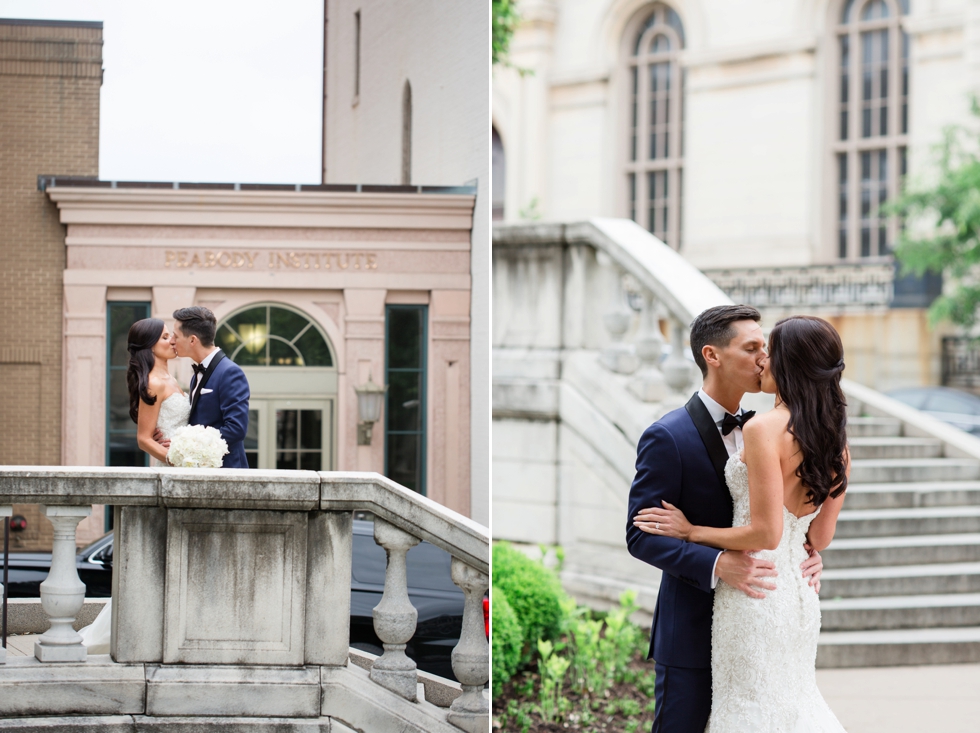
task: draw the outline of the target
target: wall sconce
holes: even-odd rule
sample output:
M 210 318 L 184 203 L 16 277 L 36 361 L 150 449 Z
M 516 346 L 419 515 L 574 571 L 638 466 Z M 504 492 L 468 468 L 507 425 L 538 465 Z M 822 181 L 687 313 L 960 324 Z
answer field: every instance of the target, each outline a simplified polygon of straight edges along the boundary
M 372 436 L 373 424 L 379 420 L 387 386 L 382 387 L 374 383 L 370 371 L 367 383 L 354 387 L 357 396 L 359 421 L 358 426 L 358 445 L 370 445 Z

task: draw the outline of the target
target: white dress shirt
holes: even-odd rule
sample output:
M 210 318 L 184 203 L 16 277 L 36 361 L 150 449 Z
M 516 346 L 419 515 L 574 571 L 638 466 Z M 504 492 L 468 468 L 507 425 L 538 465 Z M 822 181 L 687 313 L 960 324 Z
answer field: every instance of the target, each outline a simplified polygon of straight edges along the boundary
M 200 365 L 206 370 L 217 353 L 221 350 L 220 347 L 216 347 L 213 351 L 204 358 Z M 196 394 L 201 388 L 201 382 L 202 384 L 204 374 L 202 372 L 198 377 L 195 383 L 195 387 L 191 394 L 190 398 L 192 403 Z
M 741 427 L 736 427 L 726 436 L 722 434 L 722 423 L 728 411 L 700 388 L 698 394 L 716 425 L 730 457 L 742 451 L 744 446 L 744 442 Z M 717 555 L 712 573 L 711 584 L 713 590 L 716 586 L 718 578 L 716 571 L 718 560 L 724 552 L 724 550 Z M 743 411 L 740 406 L 737 415 L 741 415 Z

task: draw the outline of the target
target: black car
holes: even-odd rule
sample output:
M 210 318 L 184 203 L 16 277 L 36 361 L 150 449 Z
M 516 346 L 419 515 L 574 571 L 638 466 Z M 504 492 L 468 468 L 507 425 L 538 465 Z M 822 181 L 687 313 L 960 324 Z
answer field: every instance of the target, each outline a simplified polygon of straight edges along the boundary
M 442 549 L 424 541 L 407 552 L 408 595 L 418 612 L 418 623 L 414 637 L 408 644 L 406 652 L 422 670 L 453 680 L 450 654 L 460 638 L 465 594 L 451 581 L 451 555 Z M 385 550 L 374 542 L 372 521 L 353 520 L 353 560 L 352 564 L 350 646 L 379 655 L 383 652 L 382 643 L 374 632 L 372 610 L 381 601 L 387 560 Z M 107 597 L 111 596 L 113 536 L 112 532 L 78 551 L 76 562 L 80 579 L 86 586 L 86 597 Z M 50 570 L 51 553 L 10 553 L 8 596 L 16 598 L 36 598 L 40 596 L 39 586 Z
M 886 393 L 890 397 L 910 406 L 920 410 L 962 430 L 980 436 L 980 398 L 973 394 L 956 389 L 945 387 L 929 386 L 927 387 L 913 387 L 894 390 Z

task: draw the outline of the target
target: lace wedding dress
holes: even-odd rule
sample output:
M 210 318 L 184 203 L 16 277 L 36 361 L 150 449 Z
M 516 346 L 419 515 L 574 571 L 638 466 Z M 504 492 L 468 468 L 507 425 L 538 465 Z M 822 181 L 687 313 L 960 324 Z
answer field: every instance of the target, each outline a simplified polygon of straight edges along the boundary
M 191 407 L 188 396 L 179 392 L 175 392 L 164 400 L 160 407 L 156 426 L 168 440 L 177 429 L 188 424 Z M 111 597 L 91 625 L 82 628 L 79 632 L 83 645 L 87 647 L 88 654 L 108 654 L 110 650 L 111 636 Z M 166 464 L 151 457 L 151 465 L 156 467 L 165 466 Z
M 783 535 L 776 550 L 757 553 L 757 558 L 774 561 L 778 574 L 775 591 L 766 591 L 766 599 L 754 599 L 719 581 L 714 598 L 712 633 L 712 707 L 706 733 L 845 733 L 818 690 L 815 677 L 815 663 L 820 625 L 819 598 L 799 568 L 807 556 L 803 545 L 809 525 L 819 510 L 799 518 L 784 508 Z M 747 467 L 736 453 L 727 463 L 725 475 L 734 503 L 733 526 L 746 526 L 750 519 L 749 492 Z
M 188 396 L 179 392 L 175 392 L 164 400 L 160 407 L 157 422 L 157 427 L 162 433 L 165 439 L 170 439 L 176 430 L 187 425 L 189 420 L 191 406 Z M 165 466 L 166 464 L 151 457 L 151 465 L 158 467 Z

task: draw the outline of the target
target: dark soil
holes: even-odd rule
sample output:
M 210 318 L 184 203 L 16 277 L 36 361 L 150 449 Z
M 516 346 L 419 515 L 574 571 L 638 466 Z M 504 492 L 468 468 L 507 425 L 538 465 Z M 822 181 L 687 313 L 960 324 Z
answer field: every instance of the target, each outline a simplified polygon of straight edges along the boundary
M 654 681 L 653 661 L 647 661 L 641 652 L 630 663 L 630 675 L 634 680 L 613 684 L 601 699 L 584 698 L 566 686 L 563 694 L 570 703 L 558 723 L 545 723 L 537 711 L 539 682 L 537 673 L 529 671 L 517 674 L 503 689 L 499 697 L 493 701 L 493 730 L 498 733 L 633 733 L 649 733 L 653 721 Z

